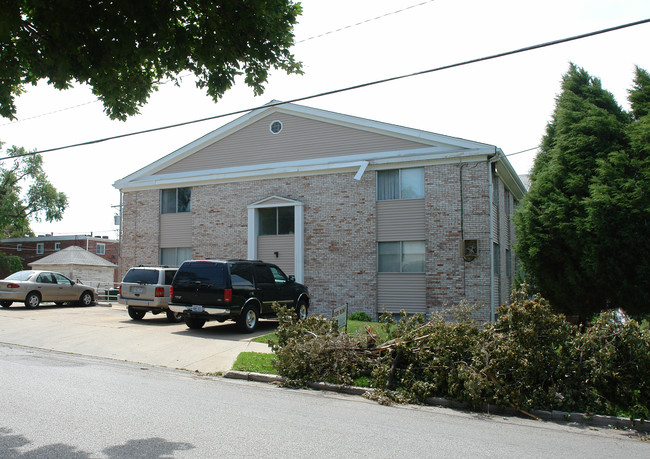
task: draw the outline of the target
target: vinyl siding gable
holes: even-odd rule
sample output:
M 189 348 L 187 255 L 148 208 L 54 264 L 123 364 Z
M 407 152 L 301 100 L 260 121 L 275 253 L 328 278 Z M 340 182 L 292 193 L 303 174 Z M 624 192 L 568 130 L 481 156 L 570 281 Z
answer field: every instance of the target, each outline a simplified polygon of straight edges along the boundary
M 250 165 L 291 162 L 378 152 L 397 151 L 430 148 L 431 144 L 420 143 L 395 137 L 282 113 L 273 113 L 219 140 L 159 171 L 154 175 L 159 175 L 246 166 Z M 278 134 L 271 134 L 269 127 L 275 120 L 283 122 L 283 130 Z

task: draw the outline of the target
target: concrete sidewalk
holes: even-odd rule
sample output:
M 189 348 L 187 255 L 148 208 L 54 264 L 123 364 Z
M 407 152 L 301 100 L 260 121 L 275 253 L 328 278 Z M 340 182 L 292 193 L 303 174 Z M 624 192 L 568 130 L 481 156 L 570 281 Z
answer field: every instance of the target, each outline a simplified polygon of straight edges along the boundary
M 233 322 L 208 322 L 202 330 L 189 330 L 184 323 L 169 324 L 164 314 L 154 316 L 148 313 L 142 321 L 132 321 L 123 306 L 115 303 L 102 303 L 89 307 L 42 305 L 35 309 L 27 309 L 19 303 L 0 310 L 0 342 L 77 354 L 208 373 L 229 371 L 240 352 L 272 352 L 267 344 L 251 342 L 252 338 L 272 332 L 278 323 L 273 321 L 261 321 L 259 331 L 253 334 L 242 334 Z

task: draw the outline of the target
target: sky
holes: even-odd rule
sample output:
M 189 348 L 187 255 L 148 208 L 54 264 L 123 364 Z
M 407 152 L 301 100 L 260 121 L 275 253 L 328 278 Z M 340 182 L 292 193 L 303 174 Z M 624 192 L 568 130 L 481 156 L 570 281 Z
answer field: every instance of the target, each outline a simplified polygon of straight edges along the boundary
M 0 118 L 0 141 L 7 146 L 15 145 L 39 151 L 258 107 L 272 100 L 290 100 L 387 78 L 418 72 L 650 18 L 650 0 L 547 0 L 539 3 L 514 0 L 302 0 L 303 14 L 295 28 L 296 45 L 291 50 L 303 64 L 304 75 L 288 75 L 278 71 L 272 72 L 263 95 L 257 96 L 241 80 L 216 103 L 195 85 L 191 76 L 185 76 L 180 86 L 164 83 L 137 115 L 124 122 L 110 120 L 88 87 L 82 85 L 60 92 L 43 82 L 29 87 L 17 100 L 17 122 Z M 650 71 L 650 23 L 541 49 L 303 101 L 303 105 L 498 146 L 505 152 L 518 174 L 528 174 L 560 91 L 561 80 L 572 62 L 598 78 L 624 109 L 629 109 L 627 98 L 636 65 Z M 31 226 L 36 234 L 91 234 L 119 238 L 113 217 L 119 212 L 120 196 L 113 183 L 236 118 L 228 116 L 185 126 L 43 154 L 44 169 L 53 185 L 68 196 L 69 205 L 61 222 L 32 221 Z

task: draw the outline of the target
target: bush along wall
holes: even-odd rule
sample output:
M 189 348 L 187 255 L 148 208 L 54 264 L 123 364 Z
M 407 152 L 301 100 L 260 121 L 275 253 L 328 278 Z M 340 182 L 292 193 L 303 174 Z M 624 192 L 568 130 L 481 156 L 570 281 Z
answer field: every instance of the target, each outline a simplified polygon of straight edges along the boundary
M 435 314 L 427 321 L 422 315 L 402 316 L 398 323 L 388 314 L 381 318 L 389 338 L 385 343 L 375 343 L 376 335 L 369 330 L 369 336 L 350 336 L 339 331 L 335 323 L 320 316 L 311 316 L 303 321 L 297 321 L 294 313 L 286 308 L 278 308 L 279 323 L 277 344 L 273 344 L 276 371 L 293 385 L 305 385 L 317 381 L 349 385 L 357 378 L 366 376 L 373 388 L 369 396 L 383 403 L 403 402 L 423 403 L 430 397 L 441 397 L 466 403 L 475 408 L 490 404 L 511 408 L 524 413 L 533 410 L 579 411 L 592 414 L 625 415 L 637 420 L 650 417 L 650 332 L 633 320 L 623 323 L 611 313 L 602 313 L 589 328 L 583 329 L 566 321 L 563 315 L 554 313 L 549 303 L 541 297 L 528 295 L 524 289 L 514 293 L 511 304 L 500 306 L 496 322 L 482 325 L 470 319 L 472 306 L 465 304 L 456 305 L 446 315 Z

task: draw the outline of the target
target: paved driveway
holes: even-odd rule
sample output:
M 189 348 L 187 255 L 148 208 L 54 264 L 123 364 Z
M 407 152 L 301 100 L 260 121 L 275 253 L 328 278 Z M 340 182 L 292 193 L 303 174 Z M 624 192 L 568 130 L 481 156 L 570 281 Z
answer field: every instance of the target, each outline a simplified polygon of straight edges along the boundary
M 92 307 L 42 305 L 35 309 L 29 309 L 17 304 L 9 308 L 0 308 L 0 342 L 25 346 L 167 367 L 208 373 L 229 371 L 238 354 L 245 351 L 271 352 L 266 344 L 251 342 L 252 338 L 271 332 L 278 324 L 274 321 L 260 321 L 260 330 L 253 334 L 242 334 L 233 322 L 208 322 L 202 330 L 189 330 L 184 323 L 169 324 L 164 314 L 154 316 L 148 313 L 142 321 L 137 322 L 130 319 L 123 305 L 112 303 L 101 303 Z

